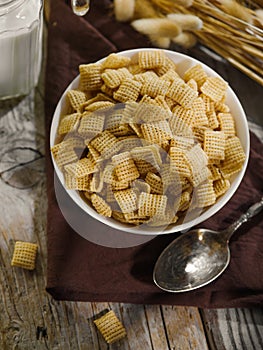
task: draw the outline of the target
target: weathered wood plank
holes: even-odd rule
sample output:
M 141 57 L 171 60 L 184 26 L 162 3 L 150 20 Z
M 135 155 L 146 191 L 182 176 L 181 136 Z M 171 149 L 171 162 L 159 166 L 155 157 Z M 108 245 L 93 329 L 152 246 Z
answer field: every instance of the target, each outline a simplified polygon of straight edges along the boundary
M 121 304 L 122 321 L 126 329 L 127 333 L 127 339 L 131 349 L 152 349 L 151 338 L 149 332 L 147 321 L 145 315 L 145 311 L 143 305 Z
M 205 350 L 209 348 L 208 347 L 204 333 L 203 328 L 202 321 L 200 317 L 199 313 L 197 309 L 192 307 L 179 307 L 164 305 L 162 308 L 163 316 L 168 338 L 169 342 L 170 349 L 178 350 L 195 349 L 201 349 Z
M 221 350 L 244 349 L 254 350 L 263 349 L 263 314 L 262 309 L 235 309 L 231 308 L 229 309 L 207 310 L 202 314 L 205 321 L 205 327 L 213 349 Z
M 166 331 L 165 327 L 163 325 L 163 318 L 162 311 L 160 306 L 152 305 L 146 305 L 145 307 L 145 311 L 151 339 L 152 343 L 152 346 L 154 350 L 168 350 L 169 348 Z

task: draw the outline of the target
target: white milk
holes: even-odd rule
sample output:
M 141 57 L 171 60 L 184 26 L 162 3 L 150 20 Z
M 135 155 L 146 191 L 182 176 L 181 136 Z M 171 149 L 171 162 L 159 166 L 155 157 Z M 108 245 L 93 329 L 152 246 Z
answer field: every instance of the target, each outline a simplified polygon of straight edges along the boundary
M 42 50 L 42 0 L 14 0 L 10 2 L 10 0 L 0 0 L 0 99 L 23 95 L 27 94 L 37 83 L 41 66 Z M 13 8 L 7 12 L 7 8 L 11 4 Z

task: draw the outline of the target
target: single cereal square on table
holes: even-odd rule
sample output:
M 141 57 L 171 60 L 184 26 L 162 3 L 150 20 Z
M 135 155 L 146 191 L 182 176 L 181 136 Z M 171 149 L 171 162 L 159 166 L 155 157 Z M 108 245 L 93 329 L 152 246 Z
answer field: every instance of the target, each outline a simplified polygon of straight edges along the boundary
M 100 317 L 94 320 L 94 322 L 99 331 L 102 335 L 105 340 L 108 344 L 111 344 L 125 337 L 126 335 L 126 331 L 124 327 L 116 315 L 113 310 L 111 310 L 107 312 L 107 313 Z
M 35 261 L 38 248 L 38 245 L 30 242 L 16 241 L 15 244 L 13 255 L 11 263 L 12 266 L 20 267 L 25 269 L 32 270 L 35 268 Z

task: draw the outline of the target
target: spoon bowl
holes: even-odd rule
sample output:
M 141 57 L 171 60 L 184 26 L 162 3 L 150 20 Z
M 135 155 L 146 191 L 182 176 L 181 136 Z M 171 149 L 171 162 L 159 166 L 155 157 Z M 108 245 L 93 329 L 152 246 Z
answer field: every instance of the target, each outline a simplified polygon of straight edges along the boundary
M 163 252 L 158 259 L 154 272 L 154 280 L 157 285 L 164 290 L 169 291 L 178 292 L 192 290 L 205 285 L 219 276 L 226 268 L 230 260 L 230 252 L 227 242 L 219 232 L 202 229 L 198 229 L 189 232 L 181 236 L 170 244 Z
M 166 291 L 173 292 L 184 292 L 196 289 L 206 285 L 220 276 L 227 267 L 230 261 L 229 241 L 234 232 L 244 223 L 261 211 L 263 207 L 263 197 L 261 201 L 255 204 L 248 209 L 247 213 L 243 214 L 239 219 L 225 230 L 220 232 L 206 229 L 198 229 L 192 230 L 180 236 L 168 245 L 160 255 L 155 265 L 153 275 L 153 280 L 158 287 Z

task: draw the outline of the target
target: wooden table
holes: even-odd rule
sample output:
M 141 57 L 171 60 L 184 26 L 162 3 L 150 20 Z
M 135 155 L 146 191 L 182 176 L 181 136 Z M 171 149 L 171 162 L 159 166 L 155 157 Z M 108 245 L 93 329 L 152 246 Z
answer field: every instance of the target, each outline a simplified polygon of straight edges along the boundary
M 226 350 L 237 349 L 256 350 L 263 349 L 263 316 L 262 309 L 229 309 L 207 310 L 189 307 L 139 305 L 116 303 L 65 302 L 56 301 L 45 291 L 47 258 L 46 243 L 46 218 L 47 202 L 46 193 L 44 144 L 45 140 L 44 119 L 44 56 L 42 73 L 38 87 L 27 96 L 19 99 L 0 102 L 0 232 L 1 236 L 0 245 L 1 268 L 0 273 L 0 349 L 35 349 L 92 350 L 103 349 L 144 350 L 193 349 L 202 350 L 211 349 Z M 208 64 L 216 67 L 235 89 L 243 103 L 250 120 L 262 125 L 263 95 L 263 88 L 229 66 L 212 59 L 207 59 Z M 108 346 L 94 326 L 93 317 L 106 308 L 110 308 L 114 310 L 127 329 L 127 338 Z M 11 261 L 15 240 L 35 241 L 39 246 L 36 269 L 32 271 L 11 267 Z M 250 127 L 262 137 L 262 128 L 250 122 Z M 205 56 L 203 52 L 193 50 L 193 54 L 204 60 Z

